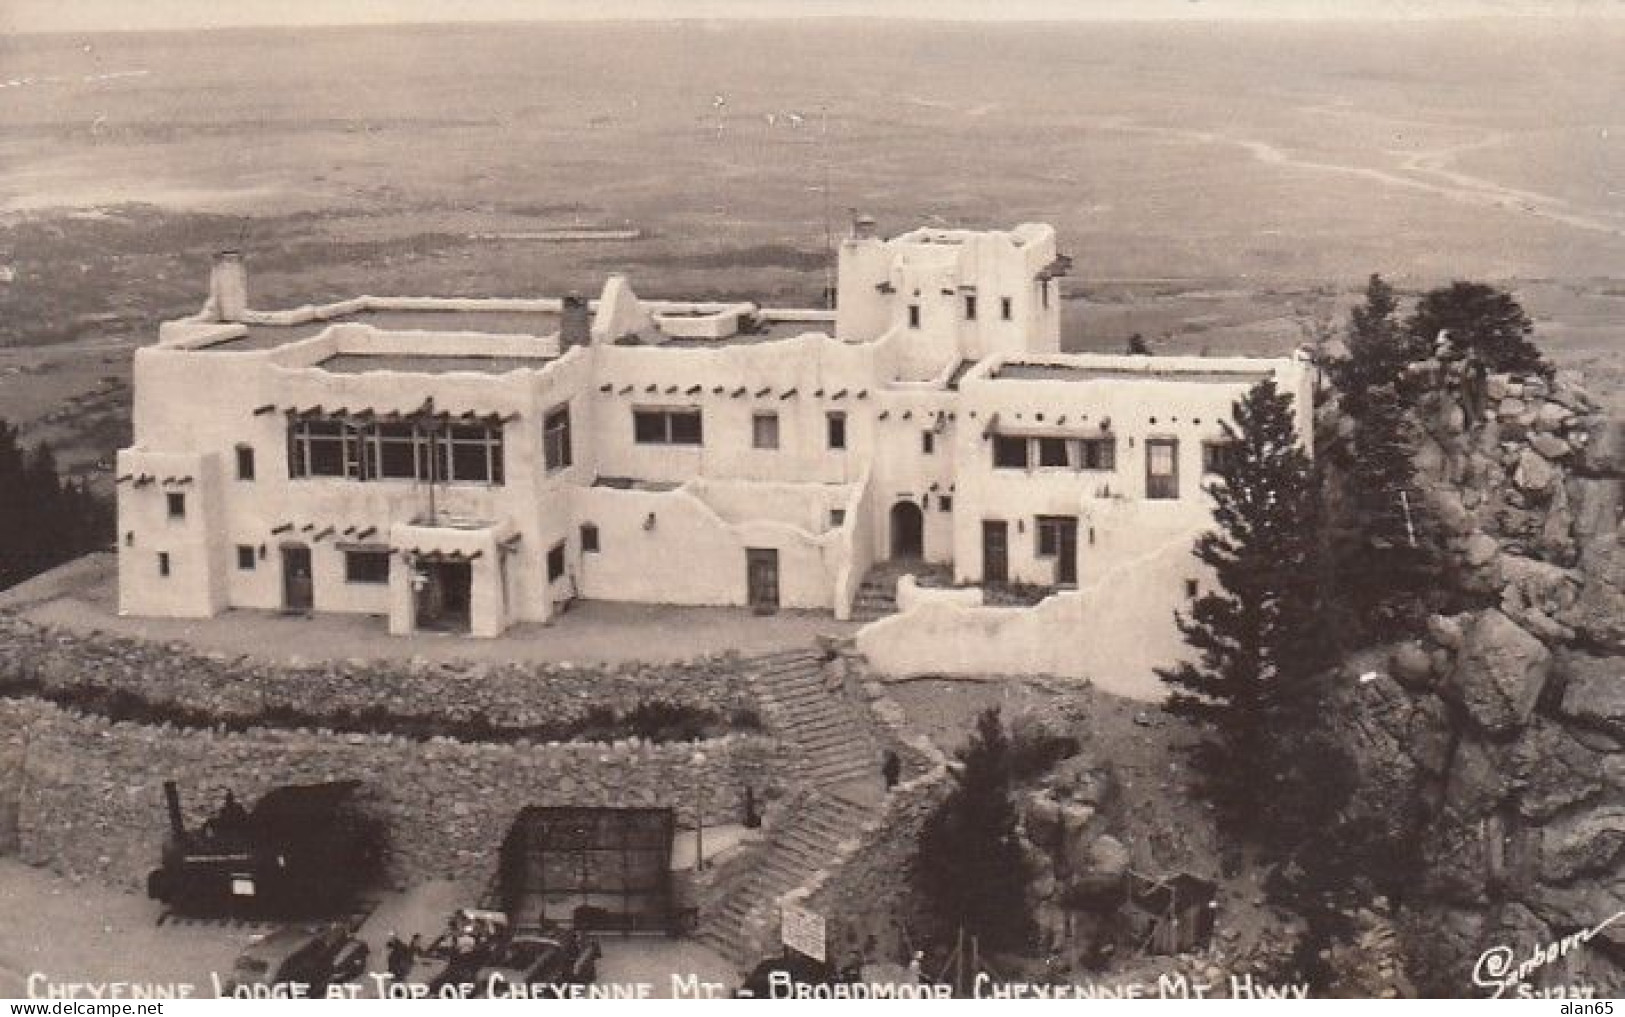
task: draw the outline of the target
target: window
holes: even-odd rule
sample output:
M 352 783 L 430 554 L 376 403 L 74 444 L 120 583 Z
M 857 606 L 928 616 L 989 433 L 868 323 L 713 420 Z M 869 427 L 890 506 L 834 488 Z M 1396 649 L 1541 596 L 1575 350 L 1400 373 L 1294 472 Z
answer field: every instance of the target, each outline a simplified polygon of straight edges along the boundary
M 1038 439 L 1038 464 L 1042 467 L 1066 467 L 1069 465 L 1067 444 L 1067 439 L 1046 437 Z
M 701 412 L 698 408 L 679 409 L 634 409 L 634 440 L 641 444 L 701 445 L 703 434 Z
M 1178 498 L 1177 439 L 1152 439 L 1145 442 L 1146 454 L 1147 482 L 1146 498 L 1164 500 Z
M 256 555 L 255 548 L 251 545 L 236 545 L 237 569 L 243 571 L 253 571 L 256 567 Z
M 501 424 L 380 423 L 362 427 L 338 421 L 316 419 L 297 421 L 289 427 L 289 472 L 291 477 L 345 477 L 358 480 L 385 479 L 503 485 L 505 479 L 504 436 Z
M 1000 307 L 1002 320 L 1007 321 L 1012 320 L 1013 314 L 1013 300 L 1009 297 L 1002 297 Z
M 1002 469 L 1027 469 L 1029 464 L 1028 455 L 1028 447 L 1029 443 L 1027 438 L 1001 435 L 995 435 L 993 439 L 993 447 L 994 467 Z
M 1185 588 L 1185 595 L 1187 599 L 1197 599 L 1199 592 L 1199 585 L 1197 580 L 1193 579 L 1186 579 L 1184 584 Z
M 436 478 L 444 481 L 498 484 L 504 483 L 502 434 L 500 430 L 481 425 L 451 425 L 440 435 L 436 435 Z
M 931 431 L 923 431 L 921 446 L 923 454 L 934 454 L 934 444 L 935 434 Z
M 594 524 L 589 523 L 580 525 L 579 534 L 582 553 L 598 553 L 600 549 L 600 540 L 598 527 Z
M 908 327 L 912 329 L 919 329 L 921 324 L 921 310 L 919 304 L 910 304 L 908 307 Z
M 843 526 L 846 519 L 846 512 L 844 508 L 835 508 L 830 510 L 829 514 L 831 527 L 836 528 Z
M 544 419 L 544 444 L 546 469 L 549 473 L 570 467 L 573 461 L 572 454 L 570 412 L 567 404 L 548 413 Z
M 1224 475 L 1232 467 L 1236 456 L 1235 442 L 1228 440 L 1212 440 L 1203 442 L 1202 446 L 1204 474 Z
M 1050 306 L 1051 298 L 1051 283 L 1047 280 L 1039 281 L 1039 286 L 1043 308 L 1047 310 Z
M 339 421 L 313 419 L 296 421 L 289 428 L 289 468 L 291 477 L 343 477 L 347 475 L 348 428 Z
M 170 519 L 184 519 L 186 512 L 186 499 L 184 493 L 176 492 L 167 492 L 166 496 L 167 514 Z
M 169 553 L 160 551 L 157 555 L 157 562 L 158 572 L 161 577 L 169 577 L 171 573 L 171 562 Z
M 561 541 L 550 549 L 547 558 L 547 574 L 549 582 L 557 581 L 565 575 L 565 544 Z
M 1115 471 L 1115 437 L 1081 439 L 1079 446 L 1080 453 L 1079 468 L 1084 470 Z
M 758 412 L 753 415 L 752 422 L 752 442 L 754 448 L 770 450 L 779 448 L 779 417 L 777 413 L 767 412 Z
M 245 445 L 238 445 L 235 449 L 237 480 L 242 481 L 253 481 L 255 477 L 255 453 L 252 447 Z
M 977 298 L 975 294 L 967 294 L 964 298 L 964 316 L 967 321 L 974 321 L 977 317 Z
M 389 581 L 390 561 L 390 553 L 386 550 L 353 550 L 345 552 L 345 580 L 349 583 L 372 584 L 385 584 Z
M 416 428 L 410 424 L 379 424 L 373 428 L 369 436 L 371 474 L 383 479 L 401 479 L 414 480 L 428 477 L 427 438 L 418 434 Z
M 847 446 L 846 417 L 845 412 L 829 412 L 827 416 L 827 447 L 832 450 L 844 450 Z
M 953 500 L 951 496 L 943 494 L 938 496 L 937 502 L 939 511 L 946 512 L 951 512 L 953 508 Z
M 1064 542 L 1064 533 L 1074 530 L 1076 523 L 1075 517 L 1048 516 L 1038 516 L 1035 521 L 1036 543 L 1036 557 L 1057 557 L 1061 552 Z

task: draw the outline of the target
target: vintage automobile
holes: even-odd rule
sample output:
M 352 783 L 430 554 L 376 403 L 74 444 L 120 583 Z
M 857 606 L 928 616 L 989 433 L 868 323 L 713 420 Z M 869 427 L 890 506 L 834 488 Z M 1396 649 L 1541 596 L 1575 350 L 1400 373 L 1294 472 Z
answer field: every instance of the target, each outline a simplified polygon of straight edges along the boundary
M 324 996 L 329 985 L 352 981 L 366 971 L 369 949 L 365 943 L 353 937 L 346 926 L 336 923 L 316 928 L 292 926 L 280 929 L 250 943 L 236 959 L 232 973 L 221 983 L 225 995 L 269 995 L 277 989 L 290 991 L 294 994 L 315 997 Z
M 474 978 L 476 994 L 501 996 L 521 988 L 528 994 L 538 989 L 544 994 L 570 986 L 588 985 L 596 980 L 596 966 L 602 950 L 592 937 L 571 931 L 559 934 L 527 933 L 517 934 L 498 946 Z
M 474 984 L 479 971 L 497 947 L 509 938 L 508 917 L 500 911 L 466 908 L 454 912 L 441 933 L 416 955 L 406 980 L 427 986 L 432 994 L 439 994 L 444 987 L 455 984 Z

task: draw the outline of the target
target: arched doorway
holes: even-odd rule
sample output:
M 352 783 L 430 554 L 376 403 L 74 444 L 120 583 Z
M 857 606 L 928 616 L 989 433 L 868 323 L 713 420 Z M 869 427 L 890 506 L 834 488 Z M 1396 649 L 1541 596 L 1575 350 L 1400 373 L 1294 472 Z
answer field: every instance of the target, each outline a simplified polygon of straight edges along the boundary
M 900 500 L 890 509 L 891 557 L 895 559 L 904 558 L 919 558 L 923 556 L 923 513 L 919 505 L 911 500 Z

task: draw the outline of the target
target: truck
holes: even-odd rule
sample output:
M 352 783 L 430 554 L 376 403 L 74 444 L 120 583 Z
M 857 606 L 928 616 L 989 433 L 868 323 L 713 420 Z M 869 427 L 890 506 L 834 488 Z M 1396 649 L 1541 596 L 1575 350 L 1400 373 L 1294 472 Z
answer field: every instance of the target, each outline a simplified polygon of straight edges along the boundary
M 357 802 L 358 780 L 276 787 L 246 810 L 229 791 L 216 814 L 194 830 L 185 824 L 177 782 L 164 782 L 169 828 L 160 865 L 147 876 L 148 896 L 165 904 L 171 913 L 202 917 L 309 918 L 351 914 L 362 890 L 375 882 L 383 860 L 382 828 Z

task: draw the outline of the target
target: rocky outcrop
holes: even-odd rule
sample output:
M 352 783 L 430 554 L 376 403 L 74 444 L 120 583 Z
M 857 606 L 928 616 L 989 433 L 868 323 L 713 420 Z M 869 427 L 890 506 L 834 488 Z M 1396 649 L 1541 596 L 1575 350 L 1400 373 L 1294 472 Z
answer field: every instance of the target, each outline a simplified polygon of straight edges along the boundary
M 1373 823 L 1388 845 L 1416 844 L 1416 870 L 1395 917 L 1411 973 L 1424 993 L 1452 996 L 1487 994 L 1472 978 L 1483 951 L 1505 946 L 1520 961 L 1571 934 L 1591 929 L 1625 908 L 1625 554 L 1621 525 L 1625 426 L 1601 419 L 1575 377 L 1489 377 L 1486 399 L 1475 398 L 1462 372 L 1431 361 L 1416 369 L 1417 415 L 1424 436 L 1418 451 L 1419 483 L 1445 535 L 1463 611 L 1430 619 L 1425 634 L 1346 664 L 1328 694 L 1327 708 L 1359 772 L 1349 818 Z M 1624 921 L 1527 975 L 1530 987 L 1588 987 L 1600 995 L 1625 991 Z

